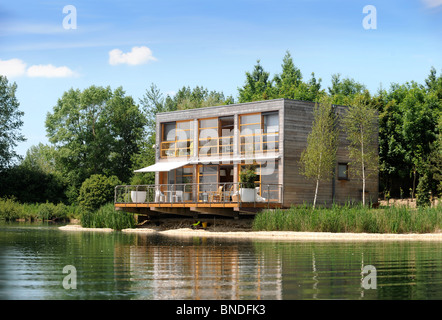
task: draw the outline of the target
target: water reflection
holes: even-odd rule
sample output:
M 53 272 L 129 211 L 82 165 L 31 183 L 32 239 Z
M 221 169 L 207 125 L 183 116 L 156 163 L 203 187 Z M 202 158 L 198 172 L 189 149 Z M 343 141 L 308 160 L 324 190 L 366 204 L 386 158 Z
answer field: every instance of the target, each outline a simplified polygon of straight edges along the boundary
M 136 298 L 145 299 L 282 299 L 281 265 L 278 259 L 270 261 L 261 255 L 256 253 L 252 244 L 247 242 L 233 243 L 224 243 L 206 238 L 176 239 L 157 237 L 153 238 L 139 238 L 139 245 L 131 247 L 131 272 L 134 283 L 133 289 L 140 290 L 140 295 Z
M 119 233 L 67 232 L 48 226 L 0 225 L 0 299 L 234 299 L 442 299 L 442 256 L 440 243 L 424 242 L 360 242 L 352 243 L 227 240 L 207 238 L 176 238 L 154 235 L 139 235 Z M 65 276 L 62 272 L 65 265 L 74 265 L 77 271 L 77 290 L 65 290 L 61 282 Z M 377 289 L 364 289 L 361 285 L 364 279 L 363 269 L 368 265 L 375 266 L 377 273 Z

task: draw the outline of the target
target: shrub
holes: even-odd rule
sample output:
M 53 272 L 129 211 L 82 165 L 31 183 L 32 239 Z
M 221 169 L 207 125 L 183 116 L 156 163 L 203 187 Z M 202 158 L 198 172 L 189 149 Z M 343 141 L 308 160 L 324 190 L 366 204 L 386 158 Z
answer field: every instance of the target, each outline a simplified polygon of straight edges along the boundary
M 241 171 L 240 176 L 240 186 L 243 188 L 255 188 L 256 185 L 255 182 L 257 179 L 256 170 L 256 166 L 254 165 L 248 165 L 245 169 Z
M 4 219 L 8 221 L 15 220 L 23 216 L 23 208 L 20 204 L 16 202 L 14 198 L 1 198 L 0 201 L 0 219 Z
M 116 185 L 121 184 L 121 181 L 115 176 L 107 177 L 100 174 L 96 174 L 85 180 L 81 186 L 79 195 L 78 200 L 81 206 L 87 210 L 93 211 L 98 209 L 105 204 L 113 200 L 114 193 L 114 189 Z
M 420 179 L 416 190 L 416 194 L 417 198 L 416 201 L 416 205 L 419 207 L 426 207 L 431 205 L 430 192 L 430 183 L 429 178 L 427 173 L 425 173 Z

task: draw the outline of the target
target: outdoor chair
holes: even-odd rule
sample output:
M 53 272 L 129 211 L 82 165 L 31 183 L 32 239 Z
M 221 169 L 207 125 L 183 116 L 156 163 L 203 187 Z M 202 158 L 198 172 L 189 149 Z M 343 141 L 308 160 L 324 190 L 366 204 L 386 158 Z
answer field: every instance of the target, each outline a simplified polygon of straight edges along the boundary
M 175 195 L 173 195 L 173 201 L 176 202 L 182 202 L 183 200 L 183 191 L 175 191 Z
M 264 198 L 259 195 L 260 189 L 259 185 L 258 187 L 255 188 L 255 198 L 256 202 L 265 202 L 267 201 L 266 198 Z
M 212 200 L 215 202 L 221 202 L 222 200 L 222 192 L 223 186 L 219 186 L 218 191 L 215 192 L 212 196 Z
M 161 190 L 157 189 L 155 193 L 155 202 L 165 202 L 165 197 L 164 193 L 161 192 Z

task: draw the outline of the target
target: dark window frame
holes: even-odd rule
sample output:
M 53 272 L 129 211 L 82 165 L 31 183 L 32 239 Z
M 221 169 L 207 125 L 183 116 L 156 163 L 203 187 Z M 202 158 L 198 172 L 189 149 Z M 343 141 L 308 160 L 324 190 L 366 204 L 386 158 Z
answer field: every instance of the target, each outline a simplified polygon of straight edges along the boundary
M 339 165 L 338 166 L 337 175 L 338 180 L 349 180 L 349 166 L 347 162 L 341 162 L 337 164 Z M 340 169 L 339 171 L 340 166 L 345 166 L 346 168 L 345 172 L 345 176 L 341 176 L 340 173 Z

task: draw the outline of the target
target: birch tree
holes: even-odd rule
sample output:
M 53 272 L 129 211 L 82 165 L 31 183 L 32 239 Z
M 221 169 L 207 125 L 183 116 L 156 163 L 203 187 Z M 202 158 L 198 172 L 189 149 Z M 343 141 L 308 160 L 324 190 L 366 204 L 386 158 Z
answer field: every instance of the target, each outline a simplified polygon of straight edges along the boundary
M 336 156 L 339 132 L 337 127 L 335 111 L 331 101 L 331 97 L 325 96 L 316 103 L 313 111 L 314 117 L 312 126 L 312 130 L 307 139 L 307 146 L 301 155 L 301 173 L 307 178 L 315 181 L 315 191 L 313 203 L 313 209 L 316 205 L 320 181 L 326 181 L 331 179 L 334 173 L 336 162 Z
M 351 160 L 350 164 L 352 167 L 352 173 L 361 178 L 362 182 L 362 202 L 365 207 L 365 200 L 366 180 L 372 175 L 377 173 L 378 169 L 378 150 L 376 142 L 378 138 L 378 127 L 377 123 L 378 119 L 376 110 L 368 103 L 365 95 L 356 95 L 343 118 L 343 126 L 346 133 L 349 144 L 348 149 Z

